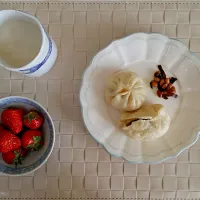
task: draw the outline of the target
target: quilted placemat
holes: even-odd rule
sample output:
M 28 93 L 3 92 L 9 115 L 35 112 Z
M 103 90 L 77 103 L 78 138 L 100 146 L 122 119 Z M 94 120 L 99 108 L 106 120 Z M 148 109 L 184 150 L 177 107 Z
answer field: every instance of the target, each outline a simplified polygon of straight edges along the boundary
M 54 150 L 47 163 L 34 173 L 19 177 L 10 177 L 0 174 L 0 198 L 5 199 L 100 199 L 179 199 L 200 199 L 200 140 L 192 147 L 182 153 L 177 157 L 157 165 L 149 165 L 145 164 L 133 165 L 111 156 L 89 136 L 83 124 L 81 117 L 79 99 L 79 91 L 82 74 L 93 56 L 113 40 L 137 32 L 158 32 L 173 38 L 177 38 L 185 44 L 194 52 L 200 56 L 200 2 L 138 2 L 128 3 L 104 2 L 100 3 L 90 2 L 77 3 L 69 2 L 0 2 L 0 9 L 14 9 L 26 11 L 38 18 L 55 41 L 59 50 L 57 62 L 49 73 L 40 78 L 32 79 L 18 74 L 12 73 L 0 68 L 0 97 L 12 95 L 20 95 L 34 99 L 47 108 L 53 119 L 56 129 L 56 142 Z

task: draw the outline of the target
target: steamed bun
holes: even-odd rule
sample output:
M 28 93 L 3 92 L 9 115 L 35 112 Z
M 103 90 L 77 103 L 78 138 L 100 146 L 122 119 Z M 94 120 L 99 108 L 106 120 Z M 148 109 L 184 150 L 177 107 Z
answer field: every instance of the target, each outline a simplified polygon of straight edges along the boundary
M 162 136 L 168 131 L 170 124 L 170 118 L 168 114 L 167 114 L 163 105 L 159 104 L 155 104 L 151 105 L 145 105 L 136 111 L 122 113 L 120 123 L 122 128 L 127 136 L 128 136 L 135 139 L 148 140 L 152 140 L 158 138 Z
M 122 71 L 114 73 L 110 76 L 106 84 L 105 89 L 105 95 L 106 101 L 110 104 L 115 108 L 122 111 L 130 111 L 135 110 L 141 107 L 145 100 L 146 92 L 146 87 L 144 82 L 141 77 L 140 77 L 135 73 L 131 71 Z

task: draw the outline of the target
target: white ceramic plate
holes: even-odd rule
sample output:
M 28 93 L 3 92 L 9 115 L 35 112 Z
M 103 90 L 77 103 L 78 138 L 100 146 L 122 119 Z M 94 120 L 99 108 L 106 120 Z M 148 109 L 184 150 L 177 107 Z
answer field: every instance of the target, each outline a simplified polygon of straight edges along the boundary
M 85 125 L 93 138 L 98 142 L 112 155 L 123 158 L 134 163 L 157 163 L 163 161 L 168 158 L 176 156 L 182 151 L 196 142 L 198 138 L 200 129 L 200 108 L 199 104 L 200 94 L 200 62 L 188 49 L 188 48 L 178 41 L 159 34 L 153 34 L 137 33 L 122 39 L 115 41 L 95 56 L 92 62 L 85 72 L 80 93 L 80 100 L 82 108 L 82 113 Z M 124 69 L 129 69 L 134 71 L 145 80 L 147 86 L 153 78 L 153 74 L 157 69 L 157 64 L 161 64 L 168 76 L 176 76 L 178 80 L 175 85 L 179 96 L 177 99 L 171 98 L 168 100 L 161 99 L 157 97 L 154 91 L 149 88 L 147 98 L 145 103 L 160 103 L 164 105 L 172 119 L 170 127 L 166 135 L 156 140 L 147 142 L 132 139 L 123 134 L 123 132 L 117 125 L 119 118 L 119 112 L 115 110 L 105 102 L 104 93 L 104 85 L 107 78 L 116 71 Z

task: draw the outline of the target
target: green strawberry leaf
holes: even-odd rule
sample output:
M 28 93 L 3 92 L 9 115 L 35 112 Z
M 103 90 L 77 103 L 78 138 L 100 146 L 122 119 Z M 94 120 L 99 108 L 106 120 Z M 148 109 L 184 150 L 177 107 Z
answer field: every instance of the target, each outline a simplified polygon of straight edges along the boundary
M 36 143 L 38 144 L 35 144 L 34 149 L 35 151 L 39 151 L 39 150 L 41 147 L 40 143 Z
M 20 154 L 16 151 L 14 151 L 15 157 L 18 157 L 19 155 Z
M 28 149 L 32 150 L 34 148 L 34 144 L 31 144 L 27 146 L 26 149 Z
M 33 136 L 34 144 L 39 143 L 40 143 L 41 139 L 41 136 Z
M 15 151 L 14 150 L 15 158 L 13 161 L 13 164 L 15 164 L 15 167 L 16 169 L 18 164 L 22 164 L 23 159 L 25 159 L 21 156 L 21 152 Z
M 34 136 L 33 138 L 34 142 L 33 146 L 33 150 L 38 151 L 41 147 L 41 145 L 40 144 L 42 139 L 41 136 Z

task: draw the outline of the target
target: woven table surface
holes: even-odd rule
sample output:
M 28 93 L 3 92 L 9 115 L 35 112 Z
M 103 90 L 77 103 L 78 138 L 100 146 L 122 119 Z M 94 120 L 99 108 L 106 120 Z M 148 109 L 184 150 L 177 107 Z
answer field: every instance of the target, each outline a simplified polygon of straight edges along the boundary
M 150 165 L 144 164 L 134 165 L 111 156 L 90 137 L 83 125 L 80 111 L 79 92 L 82 74 L 93 56 L 101 49 L 108 45 L 113 40 L 137 32 L 156 32 L 165 34 L 170 37 L 177 38 L 185 44 L 199 56 L 200 50 L 200 4 L 196 2 L 149 2 L 115 3 L 109 2 L 95 3 L 89 2 L 85 3 L 59 2 L 46 3 L 22 2 L 0 2 L 0 9 L 16 9 L 25 11 L 34 15 L 38 18 L 55 41 L 59 50 L 57 62 L 49 73 L 40 78 L 32 79 L 0 68 L 0 97 L 12 95 L 20 95 L 34 99 L 47 108 L 54 121 L 56 129 L 56 140 L 55 147 L 47 163 L 34 173 L 19 177 L 11 177 L 0 175 L 0 198 L 19 199 L 97 199 L 175 199 L 200 199 L 200 141 L 177 157 L 157 165 Z

